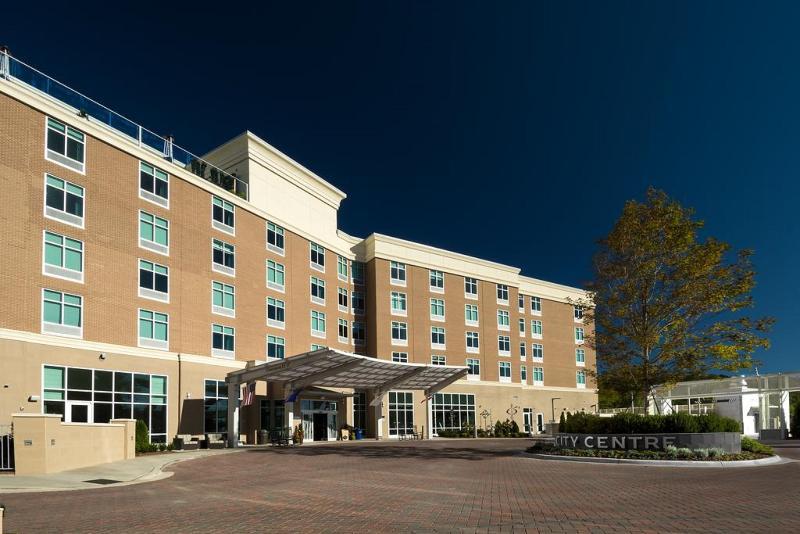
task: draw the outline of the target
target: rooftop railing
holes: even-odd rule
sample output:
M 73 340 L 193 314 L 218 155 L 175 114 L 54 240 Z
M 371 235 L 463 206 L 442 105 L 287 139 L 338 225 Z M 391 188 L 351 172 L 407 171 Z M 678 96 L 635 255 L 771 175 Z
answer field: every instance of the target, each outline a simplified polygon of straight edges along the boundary
M 240 179 L 234 174 L 226 172 L 174 143 L 170 137 L 163 137 L 121 115 L 12 56 L 5 50 L 0 50 L 0 78 L 20 83 L 70 108 L 78 115 L 103 125 L 142 148 L 147 149 L 165 160 L 186 170 L 244 199 L 249 199 L 248 183 Z

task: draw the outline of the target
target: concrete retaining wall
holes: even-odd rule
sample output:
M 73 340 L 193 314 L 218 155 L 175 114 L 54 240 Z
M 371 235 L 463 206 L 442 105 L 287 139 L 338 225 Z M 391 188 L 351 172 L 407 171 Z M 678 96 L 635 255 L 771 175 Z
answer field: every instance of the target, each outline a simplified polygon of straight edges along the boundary
M 586 449 L 621 450 L 663 450 L 670 445 L 680 448 L 698 449 L 703 448 L 720 448 L 729 453 L 741 453 L 741 433 L 720 433 L 681 433 L 659 434 L 585 434 L 563 433 L 555 434 L 556 446 L 564 448 Z

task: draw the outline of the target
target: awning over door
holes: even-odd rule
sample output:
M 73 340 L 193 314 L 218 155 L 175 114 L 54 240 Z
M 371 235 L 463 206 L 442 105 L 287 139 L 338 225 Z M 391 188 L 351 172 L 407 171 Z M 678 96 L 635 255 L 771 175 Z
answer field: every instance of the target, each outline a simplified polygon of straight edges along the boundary
M 237 385 L 258 380 L 281 383 L 293 390 L 311 387 L 349 388 L 374 390 L 378 398 L 391 389 L 424 390 L 426 397 L 467 375 L 467 367 L 461 366 L 432 365 L 394 362 L 354 354 L 333 349 L 321 349 L 278 360 L 269 362 L 229 373 L 226 379 L 227 384 Z

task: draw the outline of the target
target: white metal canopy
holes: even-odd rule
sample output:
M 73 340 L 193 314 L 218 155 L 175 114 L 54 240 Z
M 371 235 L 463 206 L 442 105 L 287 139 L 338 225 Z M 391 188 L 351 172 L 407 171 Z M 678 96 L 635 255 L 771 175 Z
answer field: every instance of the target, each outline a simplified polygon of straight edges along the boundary
M 376 390 L 376 398 L 392 389 L 424 390 L 426 395 L 430 395 L 467 375 L 467 366 L 432 365 L 394 362 L 350 353 L 334 349 L 319 349 L 280 360 L 269 362 L 229 373 L 225 381 L 230 385 L 236 385 L 257 380 L 284 383 L 290 390 L 311 387 L 353 388 Z

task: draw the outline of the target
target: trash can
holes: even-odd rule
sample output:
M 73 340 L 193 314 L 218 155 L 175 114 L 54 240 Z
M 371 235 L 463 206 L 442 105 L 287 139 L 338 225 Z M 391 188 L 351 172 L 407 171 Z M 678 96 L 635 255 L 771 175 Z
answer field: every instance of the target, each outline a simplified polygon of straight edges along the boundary
M 364 437 L 364 433 L 363 429 L 359 428 L 356 428 L 355 431 L 355 436 L 356 440 L 362 440 Z
M 257 430 L 257 444 L 260 445 L 264 445 L 268 443 L 269 439 L 269 434 L 267 430 Z

